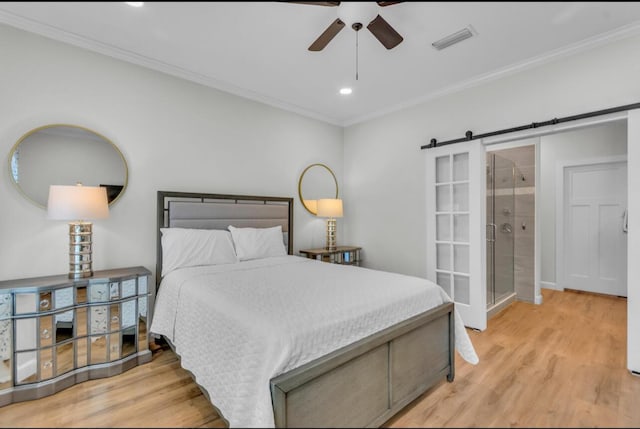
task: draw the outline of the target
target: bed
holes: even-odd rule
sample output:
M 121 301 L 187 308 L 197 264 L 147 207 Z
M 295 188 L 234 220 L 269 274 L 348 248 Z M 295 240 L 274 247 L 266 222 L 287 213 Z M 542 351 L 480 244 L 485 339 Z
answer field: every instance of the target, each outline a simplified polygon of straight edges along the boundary
M 230 427 L 378 427 L 431 387 L 445 379 L 452 383 L 454 377 L 454 349 L 471 364 L 478 361 L 475 351 L 450 299 L 439 286 L 421 278 L 317 261 L 293 255 L 293 199 L 288 198 L 158 191 L 158 217 L 157 294 L 151 333 L 163 336 Z M 229 228 L 239 261 L 220 260 L 211 264 L 192 262 L 190 266 L 175 265 L 175 253 L 166 240 L 175 233 L 227 236 Z M 268 231 L 273 245 L 276 230 L 281 248 L 252 254 L 244 239 L 257 231 L 260 235 Z M 202 252 L 190 250 L 185 260 L 197 259 Z

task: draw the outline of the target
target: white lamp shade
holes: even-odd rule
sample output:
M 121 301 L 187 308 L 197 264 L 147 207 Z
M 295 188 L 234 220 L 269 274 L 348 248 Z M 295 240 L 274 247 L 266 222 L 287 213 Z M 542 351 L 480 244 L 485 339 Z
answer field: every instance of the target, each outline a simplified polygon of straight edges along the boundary
M 86 220 L 107 218 L 109 214 L 106 188 L 102 187 L 78 186 L 50 185 L 47 209 L 47 214 L 49 219 L 60 220 Z
M 341 199 L 318 199 L 317 202 L 317 216 L 334 218 L 343 216 L 343 205 Z

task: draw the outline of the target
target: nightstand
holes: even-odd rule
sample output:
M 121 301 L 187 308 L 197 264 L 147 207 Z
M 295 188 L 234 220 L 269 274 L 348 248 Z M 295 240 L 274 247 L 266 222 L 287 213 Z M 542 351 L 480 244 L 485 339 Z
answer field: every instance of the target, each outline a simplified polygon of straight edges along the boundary
M 151 272 L 142 266 L 119 269 L 96 271 L 92 277 L 80 279 L 69 279 L 67 275 L 61 275 L 0 281 L 0 405 L 43 397 L 86 380 L 112 376 L 151 360 L 148 331 L 155 293 L 150 280 Z
M 326 262 L 348 265 L 354 265 L 359 266 L 361 261 L 360 254 L 361 247 L 347 246 L 337 246 L 335 250 L 328 250 L 324 248 L 299 250 L 300 253 L 308 258 L 320 260 Z

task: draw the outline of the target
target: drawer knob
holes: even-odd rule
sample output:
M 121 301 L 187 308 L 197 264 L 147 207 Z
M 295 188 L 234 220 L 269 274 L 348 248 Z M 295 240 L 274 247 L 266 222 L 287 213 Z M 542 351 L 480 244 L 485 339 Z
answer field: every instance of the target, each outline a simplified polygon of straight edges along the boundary
M 41 335 L 42 338 L 46 339 L 50 338 L 50 333 L 48 329 L 43 329 Z
M 40 301 L 40 308 L 44 309 L 49 307 L 50 301 L 48 299 L 44 299 Z

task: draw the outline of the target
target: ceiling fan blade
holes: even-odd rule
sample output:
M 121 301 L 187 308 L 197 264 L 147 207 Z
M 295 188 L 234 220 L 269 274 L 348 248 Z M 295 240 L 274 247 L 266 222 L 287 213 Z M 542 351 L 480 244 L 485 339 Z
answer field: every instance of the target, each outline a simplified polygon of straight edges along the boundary
M 390 24 L 379 15 L 371 21 L 367 27 L 373 34 L 388 50 L 393 48 L 403 41 L 403 37 L 393 29 Z
M 338 18 L 312 43 L 308 50 L 313 51 L 320 51 L 337 35 L 340 30 L 345 27 L 345 24 Z
M 392 5 L 400 3 L 402 3 L 405 1 L 377 1 L 376 3 L 381 7 L 389 6 Z

